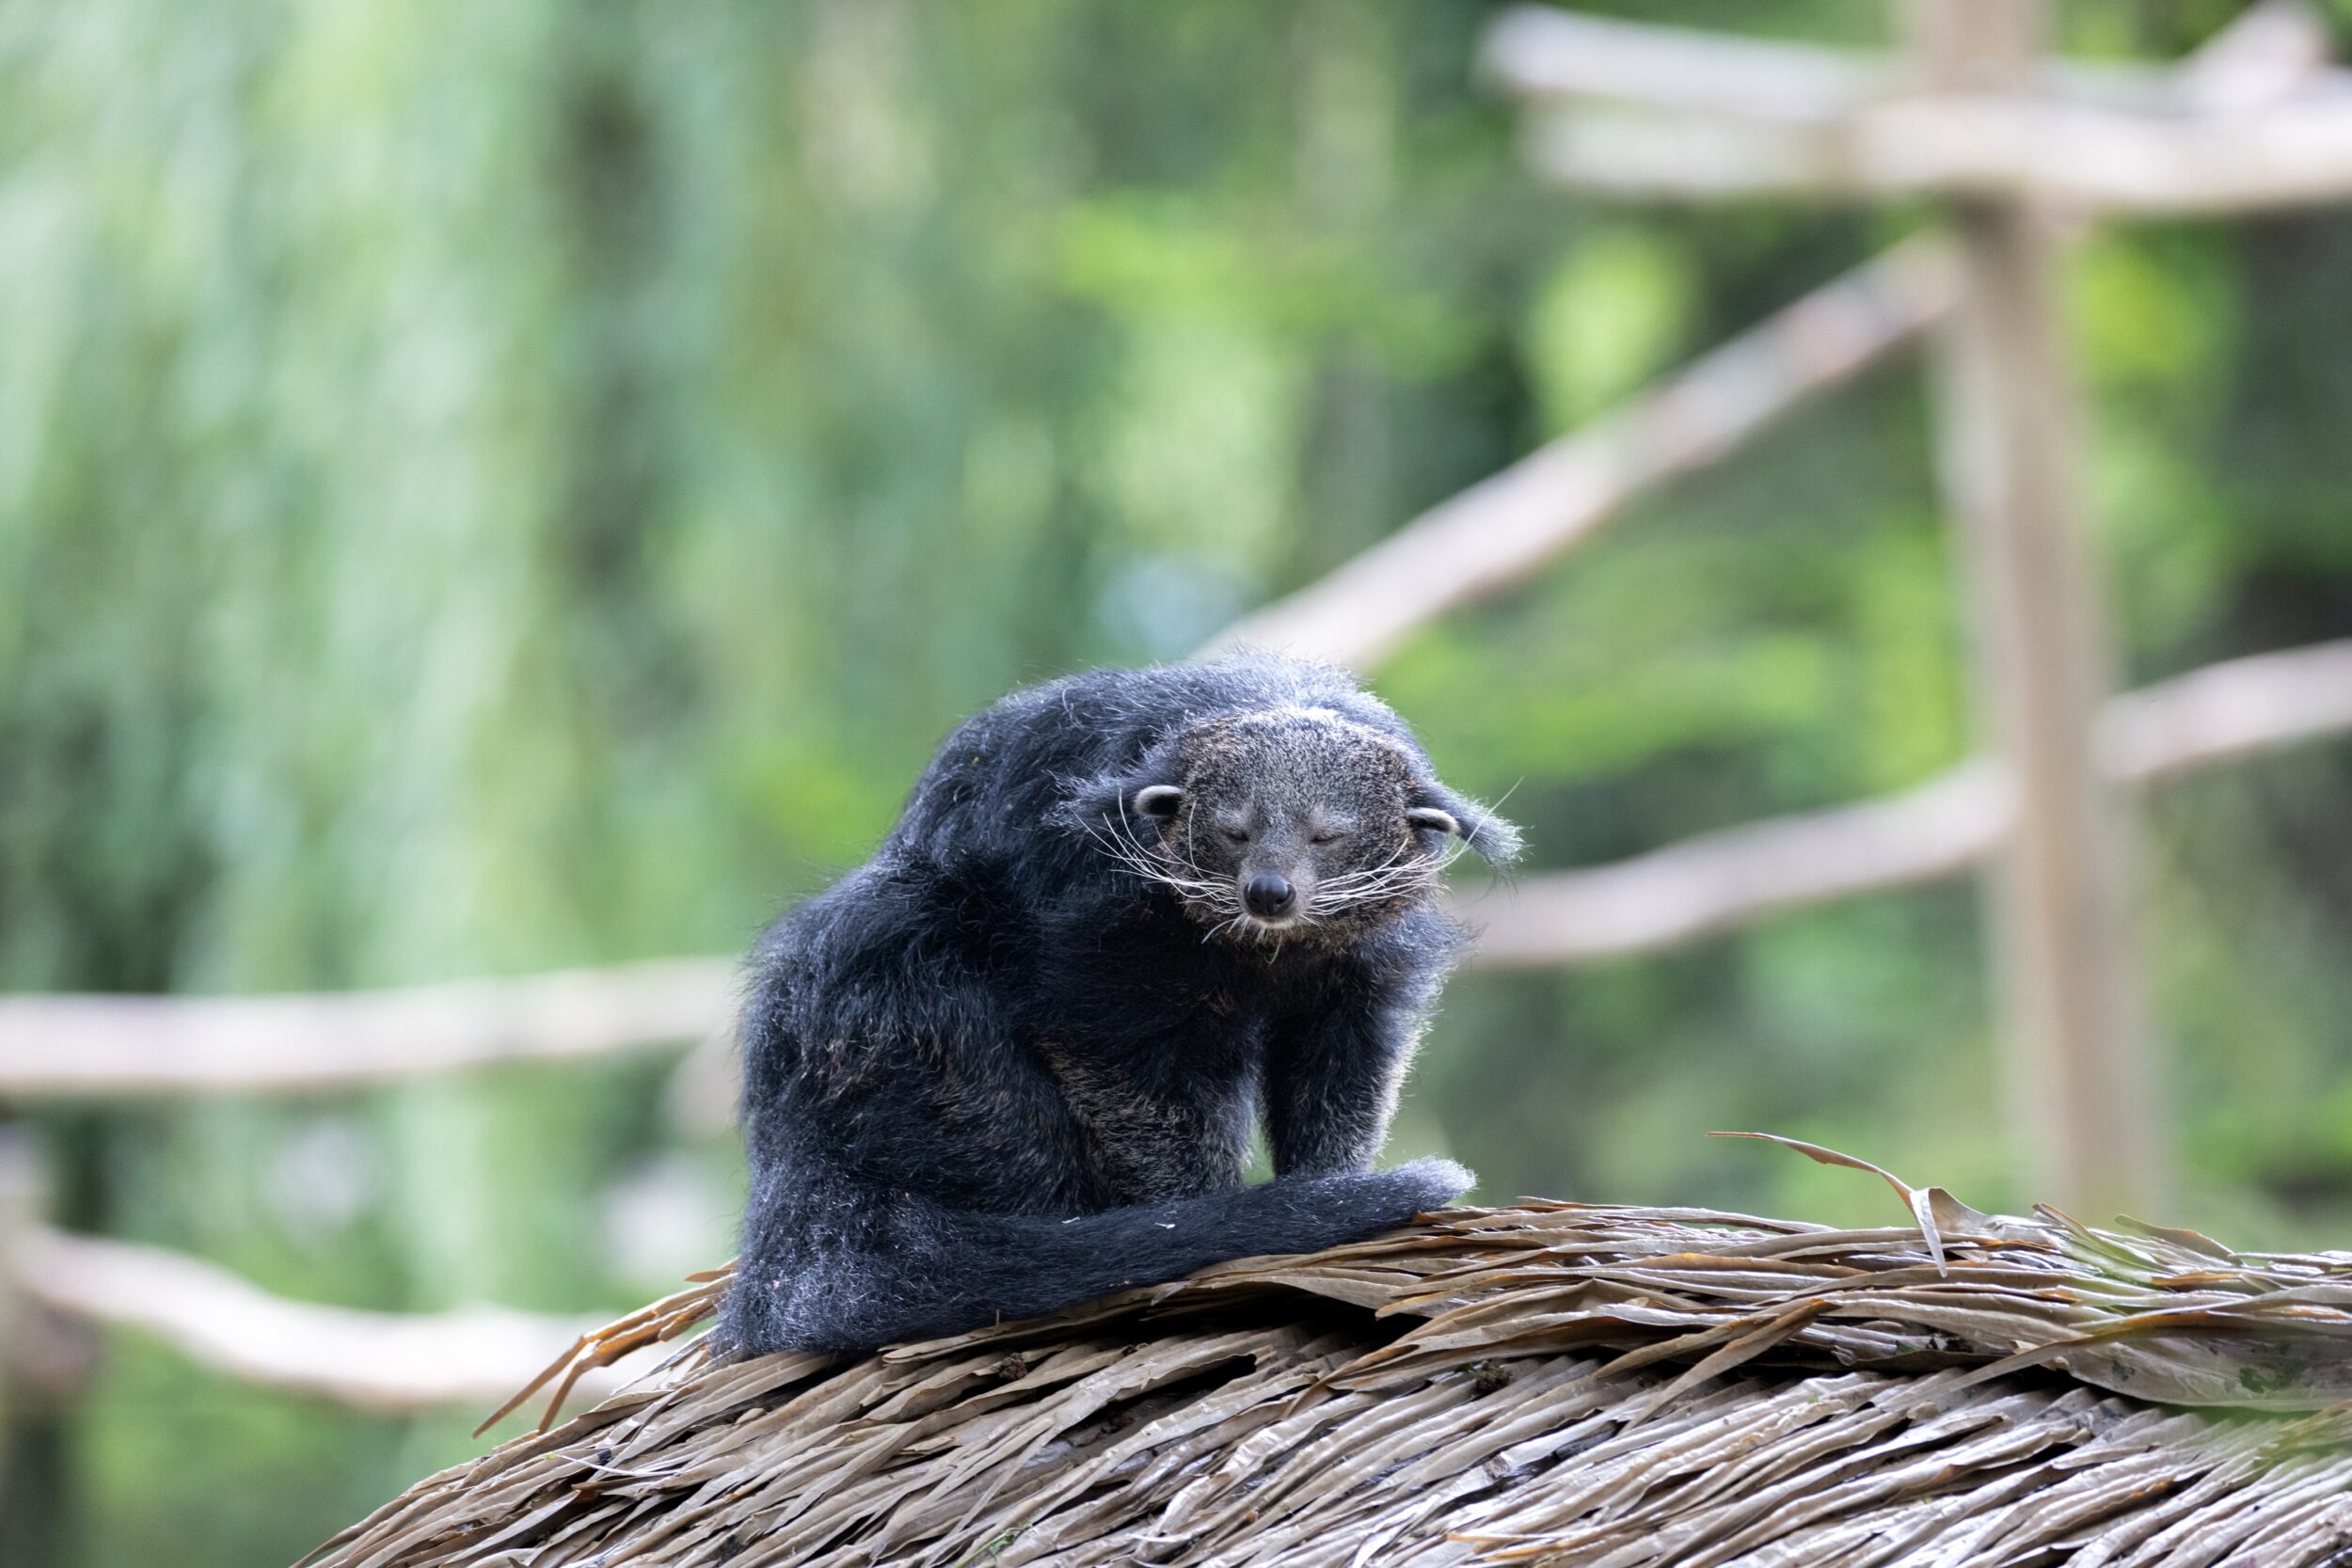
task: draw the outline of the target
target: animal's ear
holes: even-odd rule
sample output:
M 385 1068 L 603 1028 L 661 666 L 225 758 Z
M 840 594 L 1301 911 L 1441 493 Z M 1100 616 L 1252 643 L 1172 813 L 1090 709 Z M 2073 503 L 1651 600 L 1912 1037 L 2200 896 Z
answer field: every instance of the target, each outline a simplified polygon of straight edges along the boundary
M 1057 824 L 1089 835 L 1108 832 L 1131 833 L 1148 822 L 1155 828 L 1172 816 L 1181 803 L 1184 792 L 1179 785 L 1153 782 L 1153 769 L 1122 769 L 1090 778 L 1065 782 L 1063 801 L 1051 817 Z
M 1436 783 L 1415 784 L 1407 806 L 1406 818 L 1416 829 L 1460 837 L 1491 865 L 1500 868 L 1515 863 L 1522 850 L 1520 831 L 1484 806 Z
M 1156 784 L 1144 786 L 1135 792 L 1129 804 L 1140 816 L 1165 820 L 1173 816 L 1182 803 L 1184 792 L 1181 786 L 1164 784 Z
M 1054 815 L 1060 824 L 1095 836 L 1109 832 L 1131 836 L 1150 824 L 1145 840 L 1178 813 L 1185 794 L 1180 783 L 1185 771 L 1175 739 L 1165 739 L 1140 755 L 1092 776 L 1062 781 L 1063 802 Z

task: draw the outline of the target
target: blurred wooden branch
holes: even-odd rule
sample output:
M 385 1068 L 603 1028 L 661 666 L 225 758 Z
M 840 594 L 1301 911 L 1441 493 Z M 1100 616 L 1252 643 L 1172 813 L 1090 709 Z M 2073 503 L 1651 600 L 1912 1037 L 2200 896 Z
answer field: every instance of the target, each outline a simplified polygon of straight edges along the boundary
M 2161 1208 L 2167 1169 L 2134 931 L 2129 824 L 2097 747 L 2102 712 L 2117 690 L 2101 559 L 2090 539 L 2080 451 L 2086 418 L 2063 294 L 2061 237 L 2046 207 L 2028 201 L 1955 200 L 1943 214 L 1959 251 L 1962 299 L 1934 341 L 1936 466 L 1963 589 L 1977 724 L 2012 785 L 2008 825 L 1985 887 L 2008 1111 L 2034 1189 L 2094 1212 Z M 1903 14 L 1930 85 L 1947 90 L 2030 95 L 2046 26 L 2046 0 L 1907 0 Z
M 2333 38 L 2329 23 L 2309 0 L 2256 0 L 2165 75 L 2182 111 L 2193 114 L 2219 114 L 2274 103 L 2300 93 L 2343 92 L 2352 78 L 2332 65 Z
M 1532 166 L 1560 184 L 1623 197 L 1671 199 L 1812 199 L 1864 201 L 1926 197 L 2016 198 L 2094 214 L 2191 216 L 2337 203 L 2352 197 L 2352 97 L 2280 106 L 2218 123 L 2170 122 L 2080 107 L 1954 95 L 1883 104 L 1837 126 L 1791 130 L 1763 121 L 1692 114 L 1673 119 L 1595 110 L 1548 111 L 1532 126 L 1526 152 Z
M 1549 443 L 1420 516 L 1314 583 L 1248 616 L 1212 640 L 1203 655 L 1259 646 L 1368 670 L 1393 652 L 1413 631 L 1447 610 L 1521 582 L 1582 541 L 1645 491 L 1724 458 L 1813 395 L 1850 379 L 1914 340 L 1950 307 L 1955 292 L 1949 256 L 1938 242 L 1911 240 L 1795 302 L 1591 425 Z
M 1905 60 L 1883 51 L 1793 43 L 1597 16 L 1549 6 L 1527 5 L 1506 9 L 1488 28 L 1480 50 L 1479 74 L 1500 90 L 1544 105 L 1586 101 L 1617 102 L 1662 111 L 1699 111 L 1803 126 L 1834 121 L 1901 89 L 1912 75 Z
M 1541 106 L 1597 102 L 1803 126 L 1834 123 L 1864 109 L 1922 89 L 1921 72 L 1912 57 L 1883 51 L 1793 43 L 1601 17 L 1548 6 L 1521 6 L 1506 11 L 1489 27 L 1479 56 L 1482 74 L 1500 90 Z M 2041 60 L 2034 72 L 2038 87 L 2074 103 L 2175 116 L 2213 115 L 2274 102 L 2291 92 L 2340 90 L 2352 79 L 2329 73 L 2328 24 L 2305 0 L 2259 0 L 2177 66 Z
M 1922 88 L 1916 71 L 1895 58 L 1597 20 L 1534 7 L 1509 13 L 1489 35 L 1485 68 L 1498 83 L 1530 101 L 1529 162 L 1552 181 L 1580 189 L 1638 198 L 1872 200 L 1915 197 L 2012 198 L 2088 212 L 2186 215 L 2331 202 L 2352 197 L 2352 76 L 2323 69 L 2326 30 L 2305 7 L 2286 2 L 2257 8 L 2177 72 L 2042 67 L 2031 93 Z
M 2010 814 L 2002 774 L 1986 763 L 1974 761 L 1913 790 L 1884 799 L 1774 818 L 1700 836 L 1605 866 L 1532 876 L 1505 898 L 1466 911 L 1481 928 L 1469 962 L 1477 969 L 1512 969 L 1592 963 L 1670 949 L 1787 911 L 1852 895 L 1936 880 L 1974 868 L 2001 843 Z
M 1530 877 L 1508 897 L 1469 911 L 1483 929 L 1470 962 L 1479 969 L 1510 969 L 1593 963 L 1664 950 L 1736 928 L 1790 909 L 1942 879 L 1982 864 L 2006 840 L 2015 806 L 2002 770 L 1979 759 L 1912 790 L 1881 800 L 1785 816 L 1705 835 L 1606 866 Z M 2161 780 L 2253 753 L 2352 731 L 2352 640 L 2222 662 L 2112 700 L 2101 715 L 2099 748 L 2110 775 L 2121 783 Z
M 192 1359 L 230 1378 L 372 1410 L 397 1414 L 447 1405 L 492 1407 L 596 1324 L 596 1320 L 548 1317 L 486 1307 L 413 1316 L 288 1302 L 215 1265 L 155 1247 L 37 1229 L 22 1238 L 13 1251 L 14 1287 L 30 1302 L 67 1317 L 152 1333 Z M 607 1393 L 631 1374 L 617 1368 L 593 1374 Z
M 24 1258 L 40 1232 L 39 1222 L 46 1198 L 45 1177 L 27 1132 L 21 1127 L 0 1121 L 0 1475 L 7 1475 L 21 1406 L 25 1403 L 25 1347 L 33 1337 L 27 1331 L 32 1315 L 18 1275 Z
M 722 958 L 679 958 L 504 979 L 479 979 L 385 990 L 252 997 L 46 995 L 0 997 L 0 1098 L 19 1100 L 101 1095 L 328 1092 L 513 1062 L 543 1062 L 604 1056 L 702 1037 L 726 1025 L 732 1007 L 737 965 Z
M 2102 714 L 2099 739 L 2103 763 L 2114 777 L 2133 781 L 2159 780 L 2301 741 L 2352 731 L 2352 639 L 2217 662 L 2112 700 Z

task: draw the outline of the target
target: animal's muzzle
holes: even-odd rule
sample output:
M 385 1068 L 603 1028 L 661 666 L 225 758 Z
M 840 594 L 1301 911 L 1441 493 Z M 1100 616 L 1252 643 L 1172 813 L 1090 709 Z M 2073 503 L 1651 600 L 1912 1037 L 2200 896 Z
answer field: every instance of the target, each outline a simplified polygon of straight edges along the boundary
M 1272 875 L 1257 875 L 1248 879 L 1242 891 L 1245 907 L 1250 914 L 1268 919 L 1279 918 L 1292 913 L 1297 903 L 1296 890 L 1287 879 Z

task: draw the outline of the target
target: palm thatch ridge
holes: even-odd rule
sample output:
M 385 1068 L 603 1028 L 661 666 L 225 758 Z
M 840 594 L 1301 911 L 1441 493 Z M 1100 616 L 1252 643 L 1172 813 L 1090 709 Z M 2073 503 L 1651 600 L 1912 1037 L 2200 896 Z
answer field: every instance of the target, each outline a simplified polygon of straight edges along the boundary
M 313 1554 L 324 1568 L 418 1568 L 447 1564 L 2321 1564 L 2352 1558 L 2352 1254 L 2238 1254 L 2197 1233 L 2139 1225 L 2095 1229 L 2045 1208 L 2027 1217 L 1988 1215 L 1895 1179 L 1915 1223 L 1857 1230 L 1706 1211 L 1544 1203 L 1446 1212 L 1365 1243 L 1305 1257 L 1244 1260 L 1062 1314 L 854 1358 L 783 1355 L 723 1364 L 698 1341 L 604 1404 L 422 1481 Z M 585 1340 L 552 1381 L 707 1321 L 728 1278 L 724 1270 Z

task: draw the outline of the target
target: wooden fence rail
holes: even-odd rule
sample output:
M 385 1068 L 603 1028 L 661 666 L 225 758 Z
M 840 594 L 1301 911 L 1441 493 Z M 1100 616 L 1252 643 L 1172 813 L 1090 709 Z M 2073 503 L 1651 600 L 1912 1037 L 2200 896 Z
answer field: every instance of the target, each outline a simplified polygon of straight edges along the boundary
M 23 994 L 0 999 L 0 1100 L 245 1093 L 310 1094 L 341 1091 L 510 1063 L 586 1059 L 696 1039 L 726 1025 L 738 967 L 730 958 L 687 958 L 501 979 L 476 979 L 383 990 L 246 997 Z
M 36 1227 L 9 1247 L 13 1289 L 21 1303 L 79 1320 L 153 1334 L 200 1365 L 234 1379 L 368 1410 L 398 1414 L 448 1406 L 493 1409 L 602 1320 L 597 1317 L 558 1318 L 482 1306 L 429 1314 L 384 1313 L 291 1301 L 269 1293 L 217 1265 L 155 1247 Z M 635 1370 L 619 1368 L 598 1374 L 606 1389 L 615 1386 Z
M 2014 815 L 2012 792 L 2001 768 L 1980 758 L 1896 796 L 1757 822 L 1697 837 L 1610 865 L 1531 876 L 1509 897 L 1480 904 L 1472 915 L 1484 927 L 1469 961 L 1482 969 L 1514 969 L 1594 963 L 1671 949 L 1797 908 L 1943 879 L 1983 865 L 2006 842 Z M 2352 640 L 2220 663 L 2112 700 L 2102 715 L 2098 746 L 2108 774 L 2122 784 L 2169 778 L 2251 754 L 2352 731 Z

